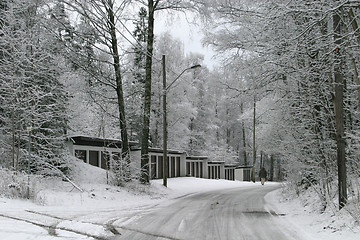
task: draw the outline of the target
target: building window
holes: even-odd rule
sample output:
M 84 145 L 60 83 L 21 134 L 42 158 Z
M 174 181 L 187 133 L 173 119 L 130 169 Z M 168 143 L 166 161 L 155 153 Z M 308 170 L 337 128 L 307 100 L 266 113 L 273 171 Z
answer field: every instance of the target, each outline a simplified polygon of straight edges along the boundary
M 75 157 L 79 159 L 84 161 L 86 163 L 87 161 L 86 150 L 75 150 Z
M 170 159 L 171 158 L 167 157 L 167 177 L 171 177 L 170 174 L 170 170 L 171 166 L 170 163 Z
M 151 158 L 150 173 L 150 175 L 151 179 L 155 179 L 156 177 L 156 156 L 153 156 L 152 154 Z
M 171 157 L 171 177 L 175 177 L 176 176 L 175 173 L 176 164 L 175 163 L 175 157 Z
M 196 162 L 195 165 L 195 177 L 199 177 L 199 162 Z
M 163 156 L 158 156 L 158 178 L 163 178 Z
M 99 152 L 97 151 L 89 151 L 89 164 L 94 165 L 92 166 L 97 166 L 98 168 L 99 164 Z
M 191 176 L 194 177 L 195 175 L 194 171 L 195 167 L 195 162 L 191 162 Z
M 191 176 L 190 162 L 186 162 L 186 176 Z
M 176 176 L 179 177 L 180 177 L 180 157 L 176 157 Z
M 250 169 L 244 169 L 243 172 L 243 176 L 244 174 L 243 179 L 245 181 L 250 181 L 251 180 L 250 175 Z

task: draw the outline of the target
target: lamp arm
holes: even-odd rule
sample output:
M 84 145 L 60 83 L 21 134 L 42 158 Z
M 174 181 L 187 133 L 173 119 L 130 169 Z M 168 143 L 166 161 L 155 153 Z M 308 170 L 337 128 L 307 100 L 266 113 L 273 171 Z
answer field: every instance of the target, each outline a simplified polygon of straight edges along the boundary
M 187 68 L 183 70 L 171 83 L 167 86 L 165 90 L 167 91 L 182 75 L 188 70 L 192 69 L 191 68 Z

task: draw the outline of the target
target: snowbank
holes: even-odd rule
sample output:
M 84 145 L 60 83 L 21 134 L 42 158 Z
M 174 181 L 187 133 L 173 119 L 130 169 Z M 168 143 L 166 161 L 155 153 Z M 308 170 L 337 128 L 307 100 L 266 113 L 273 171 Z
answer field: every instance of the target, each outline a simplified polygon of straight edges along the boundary
M 359 239 L 360 229 L 359 223 L 354 220 L 346 209 L 341 210 L 340 212 L 334 209 L 328 209 L 325 213 L 320 213 L 319 210 L 320 202 L 315 192 L 308 192 L 306 196 L 295 198 L 289 198 L 289 195 L 281 188 L 266 195 L 266 199 L 273 207 L 275 206 L 286 221 L 294 226 L 294 231 L 301 231 L 306 239 L 321 240 L 355 240 Z
M 71 179 L 85 191 L 81 192 L 69 183 L 58 178 L 44 179 L 37 183 L 36 202 L 18 199 L 0 198 L 0 240 L 37 239 L 55 240 L 61 237 L 68 239 L 92 239 L 97 236 L 107 238 L 115 235 L 107 226 L 114 218 L 122 222 L 132 221 L 140 214 L 151 210 L 154 206 L 182 196 L 221 189 L 239 188 L 249 188 L 255 185 L 251 182 L 203 179 L 190 177 L 176 178 L 169 178 L 167 189 L 162 184 L 162 180 L 153 180 L 150 185 L 142 185 L 136 182 L 127 183 L 125 187 L 119 187 L 107 185 L 107 176 L 105 170 L 86 164 L 80 161 L 75 161 Z M 337 214 L 329 212 L 321 214 L 315 211 L 312 205 L 317 203 L 312 195 L 307 197 L 313 201 L 308 201 L 308 205 L 304 207 L 300 199 L 287 200 L 280 189 L 265 196 L 267 202 L 278 209 L 277 213 L 283 215 L 284 221 L 290 222 L 294 227 L 294 231 L 302 232 L 306 239 L 327 240 L 333 240 L 337 239 L 348 240 L 358 239 L 359 230 L 358 226 L 352 225 L 354 222 L 350 215 L 345 210 Z M 268 182 L 265 184 L 278 184 Z

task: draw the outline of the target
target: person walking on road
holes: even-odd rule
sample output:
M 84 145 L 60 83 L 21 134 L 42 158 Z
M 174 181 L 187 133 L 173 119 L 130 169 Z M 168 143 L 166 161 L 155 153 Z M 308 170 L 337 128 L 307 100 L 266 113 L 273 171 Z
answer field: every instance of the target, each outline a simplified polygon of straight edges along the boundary
M 264 185 L 267 174 L 267 173 L 264 167 L 263 166 L 260 170 L 259 175 L 261 182 L 262 185 Z

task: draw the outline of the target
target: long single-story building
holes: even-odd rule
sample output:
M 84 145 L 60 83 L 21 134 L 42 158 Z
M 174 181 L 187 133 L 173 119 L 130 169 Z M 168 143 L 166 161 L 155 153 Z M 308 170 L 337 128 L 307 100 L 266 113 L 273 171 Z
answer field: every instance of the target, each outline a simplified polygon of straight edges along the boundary
M 167 177 L 171 178 L 172 177 L 181 177 L 185 176 L 185 163 L 186 153 L 182 151 L 172 150 L 167 150 L 167 160 L 168 168 Z M 158 148 L 149 148 L 149 173 L 150 179 L 159 179 L 163 178 L 163 150 Z M 131 158 L 138 162 L 140 168 L 141 158 L 141 149 L 137 148 L 131 150 Z
M 104 169 L 109 169 L 108 162 L 109 164 L 109 157 L 114 158 L 120 158 L 121 152 L 122 143 L 120 140 L 112 139 L 107 139 L 99 138 L 84 136 L 72 136 L 67 138 L 67 145 L 69 150 L 72 155 L 84 161 L 85 162 L 94 166 L 100 167 Z M 131 141 L 130 146 L 135 145 L 135 143 Z
M 204 156 L 190 156 L 186 157 L 186 176 L 198 177 L 199 178 L 208 178 L 208 173 L 207 169 L 208 157 Z
M 251 167 L 239 167 L 234 164 L 225 164 L 225 161 L 210 161 L 207 156 L 186 156 L 186 152 L 177 150 L 168 150 L 167 155 L 168 167 L 168 171 L 167 175 L 169 178 L 190 176 L 194 177 L 212 179 L 221 179 L 245 181 L 250 181 L 250 173 Z M 121 150 L 122 144 L 121 140 L 100 138 L 84 136 L 72 136 L 67 138 L 67 145 L 71 154 L 76 157 L 91 165 L 105 169 L 111 169 L 111 160 L 116 160 L 121 158 Z M 159 179 L 163 178 L 163 150 L 159 148 L 149 148 L 149 173 L 150 179 Z M 141 150 L 136 142 L 130 142 L 130 154 L 132 161 L 136 163 L 140 169 L 141 163 Z
M 252 166 L 238 166 L 235 168 L 234 175 L 234 180 L 243 181 L 251 181 L 251 178 Z
M 234 182 L 235 178 L 235 170 L 238 165 L 236 164 L 225 164 L 224 168 L 225 170 L 225 179 L 229 180 L 233 180 Z

